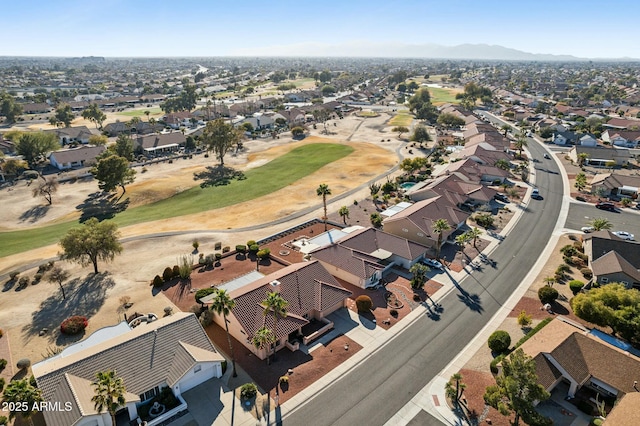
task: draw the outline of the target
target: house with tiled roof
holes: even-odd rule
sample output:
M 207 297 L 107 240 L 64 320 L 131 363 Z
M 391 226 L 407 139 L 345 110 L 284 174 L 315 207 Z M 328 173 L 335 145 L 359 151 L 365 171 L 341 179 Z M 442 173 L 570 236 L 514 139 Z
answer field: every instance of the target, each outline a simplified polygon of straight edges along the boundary
M 483 165 L 487 165 L 494 166 L 500 159 L 508 162 L 512 159 L 508 154 L 501 150 L 498 150 L 488 142 L 482 142 L 470 146 L 466 146 L 461 150 L 451 155 L 452 161 L 470 159 Z
M 448 174 L 456 172 L 460 173 L 466 177 L 470 181 L 474 181 L 482 183 L 503 183 L 507 181 L 510 173 L 493 165 L 483 165 L 471 159 L 466 159 L 460 161 L 452 162 L 448 164 L 443 173 Z
M 611 145 L 623 147 L 628 148 L 637 148 L 640 143 L 640 131 L 612 130 L 605 130 L 602 134 L 602 140 L 611 144 Z
M 587 156 L 585 164 L 598 167 L 604 167 L 609 162 L 614 162 L 618 166 L 623 166 L 629 163 L 629 162 L 634 156 L 627 150 L 599 147 L 593 147 L 577 145 L 568 152 L 569 156 L 574 162 L 578 162 L 578 156 L 581 154 L 586 154 Z
M 172 133 L 149 134 L 151 135 L 140 136 L 135 139 L 135 150 L 141 150 L 148 154 L 155 154 L 161 152 L 170 152 L 177 151 L 179 147 L 183 147 L 186 143 L 186 136 L 181 132 L 171 132 Z
M 488 205 L 498 191 L 476 182 L 469 181 L 463 174 L 454 172 L 448 175 L 443 175 L 414 190 L 417 185 L 404 192 L 415 202 L 439 196 L 441 196 L 452 204 L 461 207 L 464 205 Z
M 567 392 L 566 396 L 573 399 L 580 390 L 582 395 L 599 395 L 603 397 L 619 399 L 626 394 L 634 392 L 634 374 L 640 375 L 640 358 L 615 346 L 611 345 L 589 333 L 587 329 L 567 321 L 555 319 L 519 347 L 534 360 L 539 383 L 550 392 L 557 388 Z M 565 387 L 559 387 L 562 382 Z
M 421 244 L 411 241 L 405 237 L 386 232 L 373 228 L 363 228 L 351 232 L 336 242 L 325 247 L 318 248 L 310 252 L 311 258 L 319 260 L 322 264 L 332 275 L 359 287 L 365 288 L 377 285 L 379 281 L 389 269 L 396 265 L 408 269 L 415 263 L 421 259 L 429 248 Z
M 624 240 L 609 231 L 599 231 L 583 236 L 584 253 L 588 256 L 589 266 L 592 270 L 594 275 L 593 280 L 601 284 L 606 284 L 616 282 L 622 283 L 629 288 L 633 287 L 640 288 L 640 243 Z
M 594 176 L 591 182 L 591 191 L 593 194 L 602 193 L 606 196 L 621 197 L 626 197 L 634 199 L 637 199 L 640 192 L 640 177 L 636 176 L 622 175 L 614 173 L 603 173 Z
M 404 238 L 435 250 L 437 245 L 438 237 L 438 233 L 434 229 L 434 222 L 440 219 L 445 219 L 452 229 L 443 232 L 442 237 L 443 244 L 451 234 L 460 226 L 464 225 L 470 215 L 447 201 L 441 196 L 437 196 L 416 203 L 384 220 L 383 225 L 385 232 Z
M 149 403 L 165 387 L 169 387 L 181 405 L 156 418 L 148 424 L 155 424 L 187 409 L 186 403 L 181 398 L 182 393 L 209 379 L 222 376 L 222 363 L 225 359 L 215 349 L 195 315 L 190 313 L 178 313 L 152 322 L 144 323 L 132 329 L 124 322 L 119 325 L 99 330 L 84 340 L 66 348 L 59 354 L 33 365 L 32 372 L 45 401 L 58 404 L 66 409 L 42 411 L 47 426 L 92 425 L 110 425 L 111 421 L 108 412 L 97 413 L 91 398 L 94 394 L 93 383 L 98 372 L 115 370 L 117 377 L 122 378 L 126 390 L 125 399 L 127 404 L 116 413 L 116 418 L 125 424 L 138 419 L 138 410 L 145 402 Z
M 618 399 L 617 403 L 604 420 L 603 426 L 635 426 L 640 425 L 640 410 L 637 408 L 640 407 L 640 392 L 632 392 L 624 395 L 622 398 Z
M 85 144 L 89 143 L 89 138 L 93 135 L 99 134 L 99 132 L 88 128 L 85 126 L 77 126 L 75 127 L 66 127 L 43 131 L 46 133 L 54 133 L 58 137 L 59 141 L 62 146 L 69 144 L 73 142 L 81 143 Z
M 96 163 L 96 158 L 106 150 L 106 146 L 80 146 L 80 147 L 55 151 L 50 154 L 49 159 L 51 165 L 61 170 L 91 166 Z
M 276 338 L 275 349 L 279 350 L 286 347 L 295 351 L 299 346 L 295 343 L 302 334 L 302 328 L 313 321 L 324 321 L 325 316 L 346 305 L 346 300 L 351 294 L 318 261 L 312 261 L 293 264 L 270 274 L 244 283 L 239 279 L 218 286 L 229 291 L 229 296 L 235 300 L 235 306 L 227 317 L 230 334 L 261 359 L 265 359 L 272 351 L 259 349 L 253 345 L 252 338 L 260 328 L 266 327 L 274 332 Z M 287 316 L 278 320 L 276 329 L 273 315 L 265 312 L 265 307 L 262 303 L 270 292 L 278 292 L 289 303 L 287 307 Z M 213 320 L 224 328 L 224 319 L 216 315 Z M 202 303 L 209 304 L 215 295 L 211 295 L 201 299 Z

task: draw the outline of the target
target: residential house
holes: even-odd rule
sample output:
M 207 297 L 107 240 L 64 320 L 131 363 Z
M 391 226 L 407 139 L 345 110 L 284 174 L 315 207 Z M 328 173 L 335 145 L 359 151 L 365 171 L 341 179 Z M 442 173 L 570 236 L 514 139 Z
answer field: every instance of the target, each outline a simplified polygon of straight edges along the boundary
M 181 132 L 173 132 L 169 133 L 153 134 L 150 135 L 140 136 L 135 139 L 135 150 L 140 150 L 145 153 L 154 155 L 159 153 L 172 152 L 178 151 L 178 149 L 186 144 L 186 136 Z
M 433 228 L 435 221 L 442 219 L 447 221 L 451 229 L 443 232 L 442 237 L 443 244 L 449 236 L 454 233 L 458 227 L 464 225 L 470 215 L 447 201 L 441 195 L 420 201 L 384 220 L 383 225 L 384 231 L 401 237 L 433 249 L 437 248 L 438 234 Z
M 582 146 L 591 147 L 596 147 L 597 145 L 597 140 L 591 135 L 586 134 L 588 135 L 581 136 L 579 140 L 579 144 Z
M 448 175 L 444 175 L 440 176 L 423 186 L 416 188 L 417 185 L 406 191 L 405 195 L 409 197 L 415 202 L 439 196 L 441 196 L 451 204 L 455 205 L 460 208 L 464 206 L 475 207 L 481 205 L 488 206 L 490 202 L 497 193 L 497 191 L 479 183 L 470 181 L 461 173 L 454 172 Z
M 187 126 L 191 125 L 190 120 L 192 116 L 191 112 L 187 111 L 178 111 L 180 112 L 175 112 L 167 114 L 162 118 L 162 122 L 166 125 L 173 129 L 178 129 L 182 126 Z
M 613 282 L 619 282 L 623 283 L 629 287 L 640 287 L 640 243 L 624 240 L 609 231 L 599 231 L 584 236 L 583 239 L 584 250 L 589 260 L 589 265 L 594 274 L 593 280 L 601 284 L 605 284 Z
M 470 146 L 466 146 L 461 150 L 451 155 L 452 161 L 459 160 L 470 159 L 482 165 L 487 165 L 494 166 L 499 160 L 510 161 L 511 157 L 503 151 L 497 149 L 487 142 L 482 142 Z
M 124 322 L 119 325 L 98 330 L 86 339 L 66 348 L 59 354 L 33 365 L 32 372 L 45 401 L 58 404 L 65 409 L 43 411 L 44 418 L 48 426 L 91 425 L 102 426 L 112 424 L 106 409 L 99 413 L 91 400 L 94 393 L 92 385 L 96 378 L 96 373 L 112 370 L 122 379 L 127 391 L 125 395 L 126 405 L 115 414 L 120 424 L 128 424 L 138 418 L 138 408 L 159 394 L 161 389 L 169 387 L 181 403 L 176 409 L 167 412 L 147 424 L 151 425 L 164 421 L 187 408 L 181 394 L 209 379 L 222 376 L 222 363 L 225 359 L 216 350 L 194 314 L 181 312 L 147 323 L 143 323 L 132 329 Z
M 97 130 L 92 130 L 84 126 L 79 126 L 75 127 L 68 127 L 60 128 L 49 130 L 45 130 L 45 133 L 54 133 L 58 137 L 59 141 L 62 146 L 73 143 L 77 143 L 88 144 L 91 136 L 100 134 Z
M 119 135 L 123 133 L 130 133 L 131 131 L 130 127 L 125 122 L 115 121 L 117 122 L 106 124 L 103 128 L 104 132 L 109 136 L 114 137 Z
M 580 397 L 585 398 L 593 404 L 598 394 L 600 401 L 603 397 L 618 399 L 629 393 L 636 393 L 633 374 L 640 371 L 640 358 L 598 338 L 581 326 L 556 318 L 520 346 L 525 353 L 534 359 L 539 383 L 550 392 L 556 391 L 565 392 L 568 398 Z
M 635 120 L 619 118 L 611 118 L 610 120 L 603 124 L 603 127 L 606 128 L 624 130 L 636 130 L 640 129 L 640 120 Z
M 500 184 L 506 182 L 509 176 L 509 172 L 492 165 L 484 165 L 474 161 L 471 159 L 467 159 L 448 164 L 443 173 L 447 174 L 458 172 L 465 176 L 470 181 L 474 181 L 482 183 L 495 184 Z
M 21 104 L 24 114 L 44 114 L 52 112 L 52 107 L 46 103 L 24 103 L 26 104 Z
M 305 123 L 306 119 L 306 115 L 305 111 L 298 108 L 292 108 L 288 109 L 279 111 L 272 116 L 272 117 L 275 122 L 279 118 L 283 118 L 289 126 L 297 125 Z
M 96 158 L 106 150 L 106 146 L 80 146 L 80 147 L 69 149 L 65 149 L 52 152 L 49 157 L 50 164 L 60 170 L 64 170 L 89 166 L 95 164 Z
M 318 261 L 294 263 L 266 276 L 254 271 L 248 276 L 242 276 L 235 280 L 216 286 L 228 291 L 230 296 L 235 302 L 235 306 L 227 317 L 230 334 L 258 357 L 264 360 L 274 349 L 257 349 L 251 339 L 261 327 L 266 327 L 275 333 L 276 341 L 274 345 L 277 351 L 287 346 L 290 350 L 296 350 L 299 346 L 292 342 L 302 335 L 302 329 L 312 321 L 328 322 L 325 317 L 340 308 L 346 306 L 346 300 L 351 294 Z M 286 317 L 278 319 L 276 331 L 273 314 L 265 311 L 265 307 L 262 303 L 270 292 L 278 292 L 288 303 Z M 218 315 L 214 315 L 214 321 L 224 328 L 224 319 Z M 209 304 L 216 295 L 210 295 L 201 299 L 202 303 Z
M 627 148 L 637 148 L 640 144 L 640 131 L 609 130 L 606 130 L 602 135 L 602 140 L 609 143 L 614 146 L 617 146 Z
M 510 141 L 506 138 L 496 131 L 481 133 L 465 138 L 465 148 L 480 144 L 489 144 L 496 150 L 504 152 L 508 151 L 510 147 Z
M 554 135 L 552 140 L 554 144 L 559 145 L 574 145 L 578 143 L 580 136 L 573 132 L 569 131 L 557 131 Z
M 422 258 L 428 248 L 422 244 L 410 241 L 403 235 L 395 235 L 372 228 L 355 229 L 347 235 L 330 245 L 313 250 L 309 253 L 312 259 L 317 259 L 334 276 L 362 288 L 375 286 L 390 268 L 396 265 L 408 269 L 416 262 Z
M 640 176 L 634 176 L 622 175 L 614 173 L 596 174 L 591 182 L 591 191 L 593 194 L 600 193 L 607 197 L 625 197 L 635 199 L 637 199 L 640 191 Z
M 616 404 L 606 417 L 603 423 L 603 426 L 636 426 L 640 424 L 640 410 L 637 409 L 640 405 L 640 393 L 636 391 L 628 393 L 618 399 Z
M 587 165 L 598 167 L 605 167 L 610 162 L 614 162 L 616 166 L 623 166 L 627 164 L 632 157 L 628 150 L 620 150 L 611 148 L 579 146 L 579 145 L 574 147 L 569 151 L 569 155 L 572 160 L 577 163 L 578 161 L 579 155 L 583 153 L 587 155 L 585 163 Z
M 245 122 L 251 124 L 254 130 L 261 130 L 270 129 L 274 126 L 275 122 L 273 118 L 266 115 L 257 114 L 252 117 L 248 117 L 242 120 L 235 125 L 238 127 L 242 126 Z

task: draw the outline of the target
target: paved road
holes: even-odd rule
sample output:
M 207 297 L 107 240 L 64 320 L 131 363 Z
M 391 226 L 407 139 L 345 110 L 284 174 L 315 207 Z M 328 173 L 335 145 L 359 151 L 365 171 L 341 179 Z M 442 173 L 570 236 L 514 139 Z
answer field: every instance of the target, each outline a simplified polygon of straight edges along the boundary
M 560 175 L 537 171 L 537 185 L 544 200 L 532 200 L 521 219 L 509 235 L 490 256 L 496 263 L 496 268 L 486 267 L 461 281 L 455 290 L 440 300 L 443 310 L 440 314 L 426 315 L 420 318 L 376 352 L 283 419 L 283 425 L 311 424 L 316 425 L 350 425 L 359 424 L 382 425 L 399 410 L 446 366 L 484 326 L 520 283 L 532 267 L 547 243 L 555 225 L 560 210 L 562 197 L 562 180 Z M 532 142 L 529 148 L 535 158 L 542 160 L 543 148 Z M 559 172 L 555 163 L 549 162 L 544 167 L 553 172 Z
M 565 226 L 566 228 L 579 230 L 581 228 L 588 225 L 588 223 L 595 218 L 605 218 L 611 222 L 613 231 L 626 231 L 635 235 L 637 240 L 640 240 L 640 211 L 633 212 L 628 209 L 623 209 L 613 212 L 596 209 L 592 204 L 571 203 Z

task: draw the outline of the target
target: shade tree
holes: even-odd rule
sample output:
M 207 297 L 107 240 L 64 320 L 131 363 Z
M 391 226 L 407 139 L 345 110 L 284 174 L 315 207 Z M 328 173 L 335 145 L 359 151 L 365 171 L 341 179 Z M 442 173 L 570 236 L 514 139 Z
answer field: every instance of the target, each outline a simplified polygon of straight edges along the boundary
M 108 262 L 113 260 L 116 255 L 122 253 L 122 246 L 118 240 L 120 234 L 115 223 L 108 221 L 100 222 L 95 218 L 89 218 L 82 226 L 70 229 L 64 237 L 60 240 L 59 244 L 63 251 L 59 253 L 60 259 L 78 263 L 83 266 L 92 264 L 94 268 L 94 273 L 98 275 L 98 261 L 103 261 Z

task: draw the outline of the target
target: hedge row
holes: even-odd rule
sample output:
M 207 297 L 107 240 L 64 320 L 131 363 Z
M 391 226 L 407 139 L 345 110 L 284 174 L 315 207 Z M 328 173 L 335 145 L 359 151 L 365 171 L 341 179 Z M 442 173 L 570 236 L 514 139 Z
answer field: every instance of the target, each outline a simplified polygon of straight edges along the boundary
M 517 348 L 523 344 L 551 321 L 554 317 L 548 317 L 543 320 L 535 327 L 519 340 L 513 348 L 506 353 L 500 355 L 493 359 L 490 365 L 490 369 L 493 374 L 497 374 L 498 370 L 497 365 L 508 355 Z

